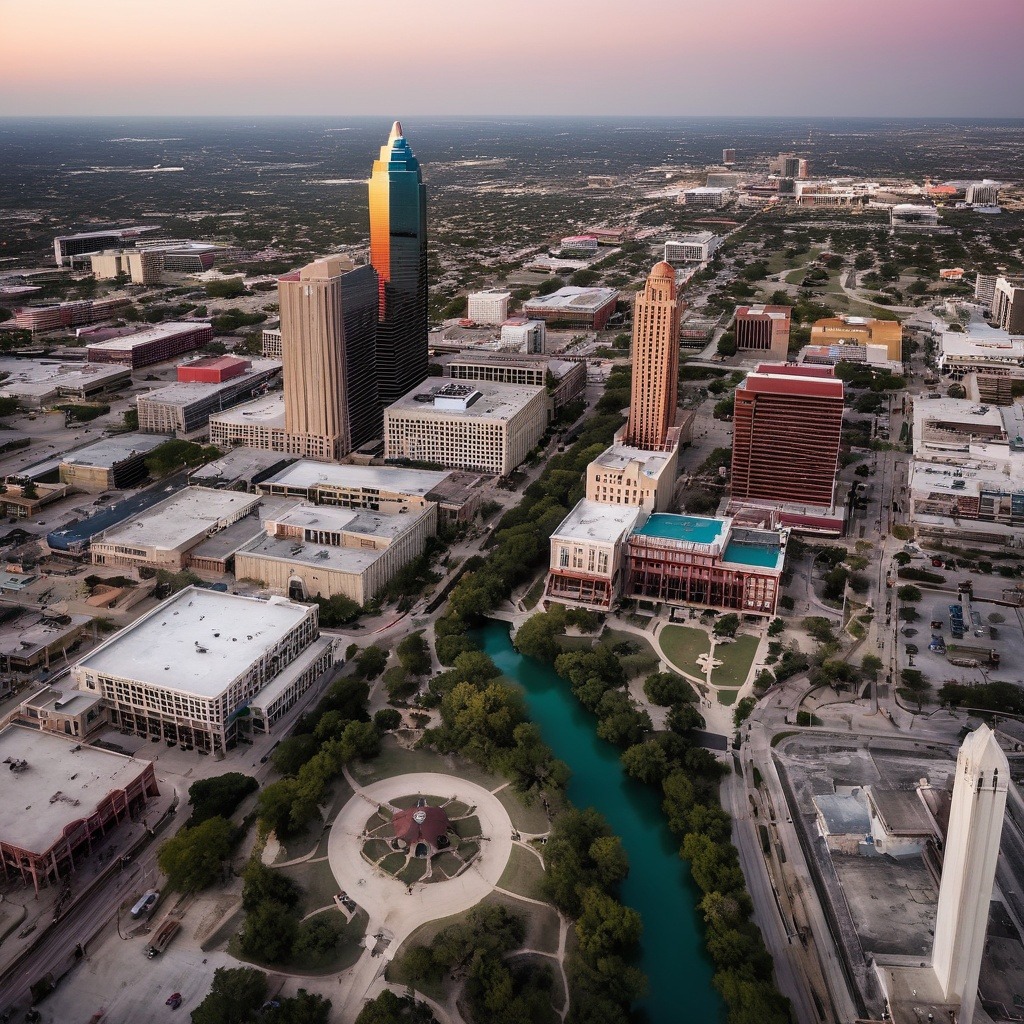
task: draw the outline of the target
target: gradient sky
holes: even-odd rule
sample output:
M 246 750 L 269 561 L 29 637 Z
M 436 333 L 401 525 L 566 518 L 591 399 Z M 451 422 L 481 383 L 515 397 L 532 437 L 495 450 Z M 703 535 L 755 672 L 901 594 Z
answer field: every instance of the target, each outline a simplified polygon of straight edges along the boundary
M 214 0 L 0 0 L 0 115 L 312 114 L 317 115 L 571 114 L 648 115 L 1024 116 L 1024 0 L 670 0 L 635 4 L 612 0 Z

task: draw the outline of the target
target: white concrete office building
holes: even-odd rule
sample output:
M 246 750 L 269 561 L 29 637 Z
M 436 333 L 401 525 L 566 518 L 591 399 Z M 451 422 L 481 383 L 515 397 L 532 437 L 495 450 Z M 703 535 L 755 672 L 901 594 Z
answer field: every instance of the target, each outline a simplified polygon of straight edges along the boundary
M 538 443 L 546 430 L 548 402 L 546 389 L 486 382 L 433 384 L 429 379 L 385 410 L 385 459 L 390 462 L 406 460 L 505 476 L 512 472 Z
M 508 319 L 509 305 L 511 298 L 511 292 L 495 288 L 470 293 L 468 297 L 467 317 L 478 324 L 498 326 Z
M 231 749 L 240 737 L 252 732 L 268 732 L 332 664 L 332 641 L 320 638 L 317 607 L 297 604 L 280 597 L 263 600 L 188 587 L 178 593 L 95 649 L 73 667 L 71 676 L 80 690 L 100 695 L 109 709 L 112 725 L 133 734 L 160 738 L 215 753 Z

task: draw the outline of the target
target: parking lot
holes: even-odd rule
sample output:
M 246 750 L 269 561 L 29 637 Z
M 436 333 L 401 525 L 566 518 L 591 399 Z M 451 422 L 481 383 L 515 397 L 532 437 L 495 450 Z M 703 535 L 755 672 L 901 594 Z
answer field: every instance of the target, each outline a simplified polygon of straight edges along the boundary
M 923 599 L 917 606 L 921 618 L 901 628 L 900 644 L 907 656 L 901 663 L 920 669 L 936 691 L 946 681 L 967 682 L 1006 681 L 1024 686 L 1024 619 L 1019 608 L 983 601 L 970 601 L 970 610 L 978 616 L 979 624 L 969 627 L 964 610 L 964 635 L 957 639 L 952 632 L 950 607 L 957 604 L 956 595 L 925 590 Z M 932 636 L 941 637 L 946 649 L 945 654 L 929 650 L 929 643 Z M 985 655 L 989 651 L 994 651 L 1000 660 L 997 666 L 990 665 Z M 977 666 L 954 664 L 951 659 L 978 662 Z M 911 655 L 906 649 L 908 644 L 918 649 Z M 976 636 L 978 625 L 985 631 L 983 636 Z M 931 628 L 931 622 L 941 623 L 941 628 Z

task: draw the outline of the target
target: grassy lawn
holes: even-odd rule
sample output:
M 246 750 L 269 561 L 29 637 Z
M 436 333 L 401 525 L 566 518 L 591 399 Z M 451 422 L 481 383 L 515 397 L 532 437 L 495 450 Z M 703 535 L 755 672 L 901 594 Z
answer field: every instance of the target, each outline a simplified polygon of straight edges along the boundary
M 256 960 L 248 960 L 240 952 L 237 935 L 228 943 L 228 952 L 238 960 L 273 970 L 306 974 L 325 975 L 335 974 L 354 965 L 363 952 L 362 940 L 368 923 L 367 912 L 359 908 L 350 921 L 346 923 L 344 917 L 335 908 L 323 913 L 332 915 L 341 926 L 341 937 L 334 954 L 328 958 L 310 962 L 294 961 L 283 964 L 272 965 Z
M 353 775 L 362 785 L 366 786 L 383 779 L 410 773 L 431 772 L 454 775 L 480 785 L 490 791 L 507 781 L 501 777 L 488 773 L 469 763 L 441 755 L 427 749 L 409 750 L 400 746 L 393 736 L 386 736 L 383 741 L 382 752 L 377 758 L 368 762 L 355 761 L 349 767 Z
M 321 908 L 333 905 L 333 897 L 340 889 L 327 860 L 324 861 L 307 862 L 280 869 L 282 873 L 294 880 L 304 890 L 299 909 L 300 915 L 303 916 Z
M 481 836 L 481 828 L 478 816 L 473 815 L 459 820 L 453 823 L 455 829 L 460 838 L 467 839 L 475 838 Z
M 703 677 L 703 672 L 697 664 L 697 658 L 702 654 L 707 654 L 710 650 L 710 638 L 705 631 L 692 627 L 670 624 L 664 627 L 659 638 L 662 649 L 667 659 L 679 669 L 692 675 Z
M 404 883 L 408 885 L 419 881 L 424 876 L 427 866 L 426 858 L 414 858 L 408 863 L 404 869 L 399 872 L 397 877 Z
M 429 806 L 441 807 L 445 802 L 446 798 L 433 795 L 420 794 L 402 796 L 389 801 L 392 805 L 402 809 L 414 808 L 420 799 L 424 799 Z
M 506 787 L 496 794 L 497 798 L 508 812 L 513 825 L 518 830 L 532 834 L 544 834 L 550 829 L 550 823 L 539 798 L 534 798 L 533 803 L 526 803 L 525 798 L 510 787 Z
M 596 640 L 596 636 L 566 636 L 562 635 L 555 638 L 557 644 L 565 651 L 586 650 L 591 649 Z
M 739 693 L 739 689 L 726 689 L 717 691 L 717 697 L 718 703 L 724 706 L 731 706 L 736 702 Z
M 465 804 L 457 800 L 453 800 L 443 805 L 449 819 L 453 819 L 465 816 L 472 809 Z
M 324 822 L 313 821 L 305 831 L 280 842 L 280 849 L 274 861 L 277 865 L 309 854 L 312 849 L 323 847 L 318 852 L 325 853 L 330 829 L 323 830 Z M 352 789 L 343 777 L 337 777 L 331 784 L 330 810 L 326 821 L 332 822 L 340 809 L 353 795 Z
M 523 601 L 524 605 L 528 610 L 532 610 L 537 604 L 543 594 L 548 573 L 544 571 L 531 587 L 524 597 Z
M 407 857 L 406 853 L 397 851 L 387 855 L 379 862 L 378 867 L 389 874 L 395 875 L 405 864 Z
M 712 669 L 711 682 L 717 686 L 734 687 L 741 687 L 748 676 L 759 642 L 759 638 L 747 635 L 739 635 L 733 643 L 723 645 L 717 644 L 713 658 L 723 664 Z
M 650 641 L 643 637 L 629 632 L 605 629 L 599 638 L 608 645 L 627 644 L 632 653 L 622 655 L 620 659 L 628 679 L 640 675 L 647 675 L 657 670 L 660 658 Z
M 519 845 L 513 845 L 508 863 L 498 883 L 499 887 L 533 899 L 543 899 L 541 892 L 541 882 L 544 876 L 544 869 L 538 858 L 528 850 Z
M 540 907 L 493 891 L 481 903 L 491 905 L 498 904 L 506 906 L 511 912 L 523 918 L 526 924 L 526 933 L 524 947 L 552 953 L 558 952 L 558 931 L 559 925 L 557 911 L 551 906 Z

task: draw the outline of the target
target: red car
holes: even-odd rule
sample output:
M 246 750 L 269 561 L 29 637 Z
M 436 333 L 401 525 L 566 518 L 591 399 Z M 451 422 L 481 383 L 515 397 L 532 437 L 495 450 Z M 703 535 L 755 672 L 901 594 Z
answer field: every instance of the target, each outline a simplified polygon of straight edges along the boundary
M 173 1009 L 176 1009 L 180 1007 L 183 1001 L 181 993 L 178 992 L 174 993 L 167 999 L 165 1004 Z

